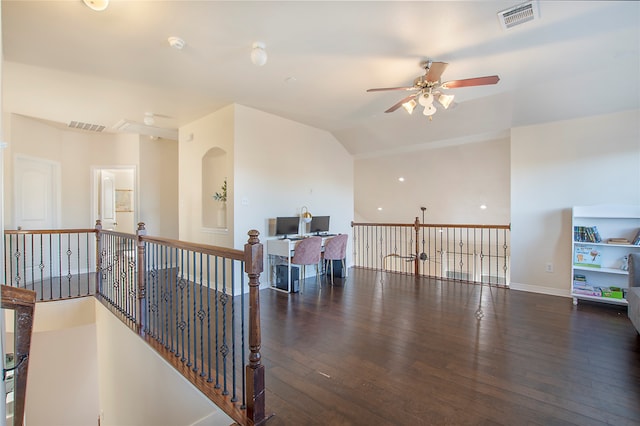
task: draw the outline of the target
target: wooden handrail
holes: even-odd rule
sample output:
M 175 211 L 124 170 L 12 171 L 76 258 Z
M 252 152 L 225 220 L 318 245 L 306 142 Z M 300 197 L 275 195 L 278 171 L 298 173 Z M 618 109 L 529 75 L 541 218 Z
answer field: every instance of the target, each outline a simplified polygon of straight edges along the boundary
M 444 228 L 452 228 L 475 229 L 506 229 L 510 230 L 511 228 L 510 224 L 508 225 L 490 225 L 482 224 L 484 225 L 472 224 L 425 224 L 417 223 L 419 224 L 412 223 L 408 224 L 386 223 L 361 223 L 351 222 L 351 227 L 358 226 L 381 226 L 404 227 L 410 227 L 412 228 L 417 226 L 421 228 L 423 227 Z
M 111 249 L 105 246 L 111 238 L 116 237 L 127 241 L 127 250 L 136 249 L 135 288 L 137 299 L 131 316 L 127 316 L 131 326 L 147 339 L 146 330 L 149 274 L 145 267 L 148 245 L 160 245 L 171 249 L 182 250 L 242 262 L 249 279 L 248 295 L 249 299 L 248 319 L 249 325 L 248 335 L 249 359 L 244 358 L 245 368 L 243 404 L 239 404 L 228 396 L 212 398 L 213 394 L 217 395 L 208 379 L 199 373 L 196 379 L 188 375 L 197 387 L 238 422 L 245 425 L 263 425 L 270 416 L 266 415 L 265 398 L 265 368 L 261 361 L 260 304 L 259 297 L 260 275 L 263 271 L 263 246 L 259 239 L 259 232 L 255 230 L 248 231 L 249 239 L 243 250 L 239 250 L 155 237 L 147 236 L 144 223 L 139 223 L 135 235 L 103 230 L 101 221 L 97 219 L 95 229 L 33 230 L 6 230 L 5 234 L 19 235 L 92 233 L 96 235 L 95 254 L 96 267 L 95 271 L 97 291 L 101 289 L 102 282 L 101 259 L 106 255 L 102 251 Z M 16 424 L 21 424 L 25 406 L 27 361 L 31 335 L 36 293 L 16 287 L 3 286 L 3 305 L 16 310 L 16 365 L 23 360 L 16 370 L 16 404 L 15 408 Z M 29 298 L 18 297 L 23 292 L 30 294 Z M 20 328 L 28 324 L 28 331 Z M 135 269 L 129 265 L 127 271 Z M 178 359 L 171 353 L 171 359 Z
M 20 229 L 16 230 L 10 230 L 8 229 L 4 230 L 4 234 L 19 235 L 44 234 L 61 234 L 84 233 L 93 233 L 97 232 L 95 228 L 88 228 L 86 229 L 65 229 L 43 230 L 24 230 Z
M 33 327 L 33 323 L 36 295 L 35 291 L 3 285 L 0 286 L 2 308 L 15 310 L 15 340 L 14 395 L 14 425 L 23 425 L 24 418 L 27 380 L 30 346 Z

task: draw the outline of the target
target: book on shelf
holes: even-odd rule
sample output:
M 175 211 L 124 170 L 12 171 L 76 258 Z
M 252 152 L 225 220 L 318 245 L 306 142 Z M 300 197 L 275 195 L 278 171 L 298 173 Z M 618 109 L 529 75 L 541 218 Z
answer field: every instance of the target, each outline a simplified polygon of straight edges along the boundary
M 602 260 L 600 251 L 594 246 L 576 246 L 574 252 L 574 265 L 577 266 L 600 268 Z
M 632 243 L 628 240 L 629 239 L 624 238 L 609 238 L 607 241 L 608 244 L 615 244 L 628 245 Z
M 593 242 L 598 243 L 602 242 L 602 240 L 598 230 L 596 226 L 574 226 L 574 242 Z
M 640 245 L 640 229 L 639 229 L 636 234 L 631 244 L 636 245 Z

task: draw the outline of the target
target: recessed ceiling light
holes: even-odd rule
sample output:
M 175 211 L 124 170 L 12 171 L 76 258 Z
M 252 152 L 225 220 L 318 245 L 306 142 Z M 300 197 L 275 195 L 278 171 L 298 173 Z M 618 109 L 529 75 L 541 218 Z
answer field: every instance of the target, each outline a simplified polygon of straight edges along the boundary
M 403 182 L 405 181 L 405 178 L 404 177 L 400 177 L 399 176 L 398 181 Z
M 483 205 L 480 205 L 480 209 L 485 210 L 483 209 L 487 209 L 487 206 L 485 204 L 481 204 Z
M 382 207 L 378 207 L 378 211 L 382 211 L 384 209 Z

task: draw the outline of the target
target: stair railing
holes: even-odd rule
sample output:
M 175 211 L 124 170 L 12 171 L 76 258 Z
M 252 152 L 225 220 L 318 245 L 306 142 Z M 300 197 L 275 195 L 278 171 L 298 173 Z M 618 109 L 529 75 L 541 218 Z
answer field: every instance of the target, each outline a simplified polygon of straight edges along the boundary
M 14 316 L 14 344 L 13 367 L 9 368 L 3 367 L 3 381 L 7 381 L 8 373 L 12 374 L 13 386 L 13 426 L 22 426 L 24 422 L 26 391 L 29 359 L 36 295 L 34 291 L 12 287 L 5 285 L 0 285 L 1 301 L 1 308 L 15 311 Z
M 5 230 L 5 279 L 10 288 L 33 290 L 38 301 L 60 300 L 94 295 L 125 323 L 138 333 L 180 372 L 239 424 L 259 425 L 266 421 L 264 367 L 261 362 L 261 350 L 259 280 L 263 266 L 263 250 L 258 231 L 251 230 L 244 251 L 147 236 L 144 224 L 140 222 L 136 235 L 104 230 L 98 220 L 95 229 L 16 231 Z
M 508 286 L 510 281 L 510 225 L 440 224 L 422 224 L 417 216 L 414 223 L 401 224 L 383 223 L 352 223 L 353 233 L 353 262 L 355 267 L 456 281 Z

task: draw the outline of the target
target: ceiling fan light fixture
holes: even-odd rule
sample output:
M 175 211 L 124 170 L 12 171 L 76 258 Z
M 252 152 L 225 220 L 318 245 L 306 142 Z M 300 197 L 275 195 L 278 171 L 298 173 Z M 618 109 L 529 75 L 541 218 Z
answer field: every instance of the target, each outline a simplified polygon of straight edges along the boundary
M 419 95 L 418 101 L 420 105 L 426 108 L 427 107 L 433 104 L 434 97 L 433 96 L 431 92 L 430 91 L 428 92 L 424 92 Z
M 437 110 L 436 109 L 432 104 L 425 106 L 423 113 L 426 116 L 431 116 L 435 114 Z
M 267 61 L 267 54 L 265 50 L 265 44 L 261 42 L 255 42 L 252 46 L 251 56 L 251 60 L 254 65 L 261 66 L 265 65 Z
M 83 0 L 83 2 L 86 6 L 95 11 L 103 11 L 107 8 L 109 4 L 109 0 Z
M 450 95 L 444 94 L 443 93 L 438 96 L 437 101 L 446 109 L 448 109 L 451 105 L 453 101 L 455 96 L 454 95 Z
M 404 103 L 402 105 L 406 111 L 410 114 L 412 114 L 413 111 L 417 104 L 415 100 L 411 99 L 411 100 Z

